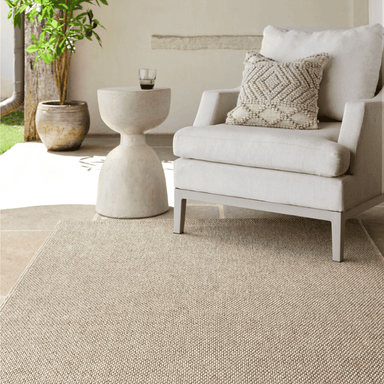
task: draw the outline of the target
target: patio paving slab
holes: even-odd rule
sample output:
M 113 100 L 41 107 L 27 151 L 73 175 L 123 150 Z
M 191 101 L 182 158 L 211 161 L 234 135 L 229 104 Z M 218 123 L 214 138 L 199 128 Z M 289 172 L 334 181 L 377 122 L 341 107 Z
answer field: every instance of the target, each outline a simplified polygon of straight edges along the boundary
M 32 142 L 18 143 L 8 151 L 0 156 L 0 167 L 2 175 L 0 182 L 0 210 L 36 206 L 71 204 L 96 205 L 98 177 L 104 161 L 108 153 L 120 143 L 119 137 L 106 137 L 102 135 L 86 137 L 81 148 L 76 151 L 57 152 L 47 151 L 44 145 L 39 142 Z M 160 145 L 153 147 L 164 164 L 169 198 L 169 205 L 173 207 L 173 172 L 172 161 L 177 158 L 173 155 L 172 148 Z M 159 136 L 160 144 L 171 143 L 170 139 L 166 140 L 163 135 L 152 135 Z M 154 137 L 147 140 L 153 142 Z
M 60 220 L 68 220 L 83 221 L 92 220 L 95 214 L 95 205 L 48 205 L 46 206 L 37 206 L 21 208 L 9 209 L 1 211 L 1 231 L 23 231 L 28 230 L 32 231 L 41 230 L 52 230 Z
M 1 231 L 1 245 L 0 249 L 1 255 L 1 260 L 0 264 L 1 270 L 0 279 L 1 277 L 0 291 L 0 295 L 3 299 L 6 296 L 23 272 L 36 252 L 37 252 L 51 232 L 52 230 L 30 231 Z

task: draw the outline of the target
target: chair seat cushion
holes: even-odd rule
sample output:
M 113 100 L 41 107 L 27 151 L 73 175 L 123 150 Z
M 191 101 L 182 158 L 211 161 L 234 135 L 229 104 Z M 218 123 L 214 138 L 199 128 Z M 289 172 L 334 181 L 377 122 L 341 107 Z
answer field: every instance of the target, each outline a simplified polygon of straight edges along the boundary
M 223 124 L 204 127 L 187 127 L 177 131 L 174 137 L 173 148 L 175 156 L 187 159 L 193 159 L 252 167 L 271 169 L 311 174 L 328 177 L 335 177 L 343 174 L 348 170 L 350 159 L 350 153 L 347 148 L 337 143 L 341 122 L 321 122 L 318 130 L 288 130 L 277 128 L 234 126 Z

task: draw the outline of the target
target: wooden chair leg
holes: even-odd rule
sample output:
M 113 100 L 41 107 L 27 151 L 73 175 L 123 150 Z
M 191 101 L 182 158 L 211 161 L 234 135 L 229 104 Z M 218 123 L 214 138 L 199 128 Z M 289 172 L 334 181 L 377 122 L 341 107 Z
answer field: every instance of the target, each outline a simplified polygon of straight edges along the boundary
M 179 192 L 176 188 L 175 190 L 174 203 L 174 233 L 181 234 L 184 232 L 185 215 L 186 211 L 186 202 L 188 201 L 180 196 L 180 190 Z
M 333 258 L 332 256 L 333 261 L 342 262 L 344 255 L 344 245 L 345 225 L 345 221 L 341 213 L 336 215 L 332 221 L 332 248 Z

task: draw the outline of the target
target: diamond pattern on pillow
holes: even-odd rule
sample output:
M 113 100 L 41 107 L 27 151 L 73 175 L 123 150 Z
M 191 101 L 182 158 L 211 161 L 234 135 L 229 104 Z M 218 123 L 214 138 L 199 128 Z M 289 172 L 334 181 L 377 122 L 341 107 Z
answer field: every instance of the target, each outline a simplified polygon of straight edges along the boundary
M 261 126 L 267 127 L 293 129 L 318 129 L 317 115 L 318 111 L 317 103 L 319 86 L 322 79 L 323 70 L 329 59 L 329 55 L 325 52 L 287 63 L 283 63 L 266 57 L 256 52 L 248 51 L 246 55 L 245 66 L 241 88 L 236 108 L 229 112 L 225 124 L 238 125 Z

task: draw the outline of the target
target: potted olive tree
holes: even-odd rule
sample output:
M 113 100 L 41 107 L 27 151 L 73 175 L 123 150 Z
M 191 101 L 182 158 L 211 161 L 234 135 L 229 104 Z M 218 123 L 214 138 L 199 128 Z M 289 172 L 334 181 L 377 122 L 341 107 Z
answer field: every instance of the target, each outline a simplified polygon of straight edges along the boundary
M 47 100 L 39 103 L 36 114 L 36 128 L 42 141 L 49 150 L 74 150 L 79 148 L 89 129 L 90 121 L 87 102 L 83 101 L 66 100 L 68 77 L 72 56 L 75 52 L 75 43 L 85 38 L 92 41 L 92 37 L 95 37 L 101 46 L 101 39 L 94 29 L 99 26 L 104 28 L 94 16 L 92 10 L 83 8 L 84 3 L 100 6 L 101 3 L 108 6 L 107 0 L 5 0 L 10 8 L 8 18 L 12 18 L 13 26 L 21 26 L 21 16 L 24 11 L 28 20 L 34 23 L 36 16 L 38 21 L 44 23 L 40 36 L 31 36 L 33 44 L 26 48 L 26 52 L 36 52 L 35 67 L 38 60 L 42 60 L 48 65 L 53 65 L 54 77 L 60 100 Z

